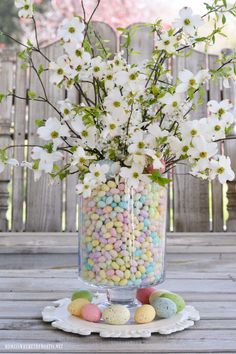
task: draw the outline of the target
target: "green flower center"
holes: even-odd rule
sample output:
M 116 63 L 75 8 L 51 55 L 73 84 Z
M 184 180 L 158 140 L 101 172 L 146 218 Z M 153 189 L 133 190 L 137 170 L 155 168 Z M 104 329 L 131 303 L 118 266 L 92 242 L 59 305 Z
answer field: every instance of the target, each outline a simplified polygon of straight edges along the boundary
M 73 27 L 69 27 L 68 31 L 71 33 L 75 33 L 75 28 Z
M 81 135 L 84 137 L 88 137 L 88 133 L 85 129 L 84 131 L 82 131 Z
M 76 71 L 81 71 L 82 67 L 83 66 L 79 65 L 76 67 Z
M 138 148 L 142 149 L 142 148 L 146 147 L 145 146 L 144 142 L 139 142 L 138 144 Z
M 112 80 L 113 76 L 110 74 L 106 76 L 107 80 Z
M 220 108 L 218 112 L 219 116 L 221 117 L 225 112 L 223 108 Z
M 62 70 L 64 69 L 60 68 L 57 70 L 57 74 L 60 75 L 62 75 L 64 71 Z
M 133 173 L 133 178 L 136 178 L 136 180 L 139 176 L 140 175 L 136 172 Z
M 85 158 L 83 157 L 82 156 L 79 160 L 80 163 L 83 164 L 86 162 Z
M 197 130 L 196 129 L 192 129 L 190 133 L 191 133 L 192 136 L 195 136 L 197 134 Z
M 221 167 L 217 169 L 217 172 L 220 174 L 224 173 L 225 169 L 222 167 Z
M 82 55 L 82 53 L 78 48 L 75 52 L 76 56 L 81 57 Z
M 64 114 L 67 115 L 70 113 L 69 109 L 65 108 L 64 110 Z
M 195 79 L 190 79 L 189 82 L 190 85 L 192 86 L 196 84 L 196 83 Z
M 59 134 L 57 131 L 53 131 L 52 133 L 51 131 L 51 136 L 53 139 L 58 138 Z
M 185 26 L 186 25 L 190 25 L 191 22 L 190 19 L 186 18 L 184 21 Z
M 94 72 L 99 72 L 100 71 L 100 67 L 96 66 L 94 68 Z
M 113 104 L 115 108 L 116 107 L 117 108 L 121 106 L 121 103 L 119 101 L 115 101 Z
M 178 104 L 175 100 L 172 104 L 173 107 L 177 107 L 178 105 Z
M 221 129 L 222 128 L 218 125 L 216 125 L 214 129 L 216 130 L 214 131 L 220 131 Z
M 189 147 L 187 146 L 183 146 L 182 149 L 182 150 L 185 154 L 189 149 Z
M 113 130 L 116 128 L 116 125 L 112 123 L 111 125 L 110 123 L 110 129 Z
M 207 156 L 207 152 L 200 152 L 199 156 L 202 158 L 208 157 Z
M 165 40 L 164 43 L 164 45 L 169 45 L 170 43 L 170 41 L 169 40 Z
M 24 4 L 24 9 L 27 10 L 29 10 L 30 6 L 26 4 L 25 6 Z
M 98 171 L 97 171 L 94 173 L 95 177 L 99 177 L 100 176 L 100 172 Z
M 130 75 L 129 78 L 131 80 L 135 80 L 136 78 L 136 73 L 135 75 L 134 73 Z

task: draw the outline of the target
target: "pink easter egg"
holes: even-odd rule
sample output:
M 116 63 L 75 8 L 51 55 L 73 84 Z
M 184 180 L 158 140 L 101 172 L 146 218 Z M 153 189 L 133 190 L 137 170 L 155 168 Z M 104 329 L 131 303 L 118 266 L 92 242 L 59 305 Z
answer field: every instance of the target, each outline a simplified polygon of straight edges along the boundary
M 137 300 L 141 302 L 143 304 L 149 304 L 149 298 L 151 294 L 155 291 L 157 290 L 153 287 L 149 287 L 151 288 L 141 288 L 137 290 L 136 295 Z
M 83 306 L 81 310 L 81 317 L 85 320 L 91 322 L 99 322 L 99 321 L 101 318 L 102 313 L 101 312 L 97 305 L 93 304 L 87 304 Z

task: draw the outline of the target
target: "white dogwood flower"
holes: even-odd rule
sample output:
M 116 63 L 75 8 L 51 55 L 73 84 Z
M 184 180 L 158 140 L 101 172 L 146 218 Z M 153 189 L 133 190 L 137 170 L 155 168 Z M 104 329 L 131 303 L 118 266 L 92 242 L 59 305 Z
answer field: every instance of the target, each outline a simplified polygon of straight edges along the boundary
M 73 118 L 76 114 L 74 110 L 73 111 L 73 106 L 69 99 L 67 97 L 67 99 L 59 101 L 58 102 L 59 106 L 59 110 L 63 116 L 63 120 L 66 121 L 73 119 Z
M 162 110 L 164 114 L 165 113 L 170 114 L 175 113 L 179 110 L 181 102 L 181 95 L 177 93 L 171 94 L 168 92 L 167 92 L 164 97 L 160 98 L 159 101 L 160 102 L 165 105 Z
M 115 120 L 111 115 L 107 115 L 103 117 L 104 128 L 101 135 L 105 139 L 108 137 L 113 137 L 118 136 L 122 134 L 122 130 L 118 121 L 119 120 Z
M 234 180 L 235 176 L 235 174 L 231 167 L 231 163 L 230 158 L 223 155 L 220 155 L 216 158 L 218 159 L 212 159 L 211 162 L 211 171 L 212 179 L 213 179 L 217 176 L 220 183 L 224 184 L 225 183 L 228 181 L 230 181 Z
M 217 154 L 218 149 L 217 147 L 217 143 L 212 142 L 210 143 L 205 140 L 202 136 L 198 137 L 193 138 L 191 146 L 188 151 L 188 156 L 192 158 L 192 159 L 196 159 L 199 160 L 198 163 L 200 170 L 205 170 L 209 164 L 209 159 Z
M 49 68 L 52 72 L 52 74 L 50 77 L 50 82 L 56 85 L 62 83 L 66 76 L 68 78 L 72 76 L 73 76 L 73 72 L 68 62 L 68 60 L 67 56 L 63 55 L 59 57 L 58 58 L 56 62 L 50 62 L 49 64 Z
M 76 186 L 76 193 L 78 194 L 82 194 L 84 198 L 87 198 L 91 196 L 92 191 L 96 185 L 95 181 L 93 180 L 91 180 L 86 177 L 85 176 L 83 183 L 78 183 Z
M 70 123 L 74 131 L 79 134 L 82 141 L 85 144 L 92 148 L 94 148 L 96 144 L 97 140 L 97 130 L 95 126 L 86 126 L 83 121 L 81 115 L 76 115 L 71 121 L 71 123 Z
M 15 5 L 19 10 L 18 15 L 19 17 L 28 18 L 32 17 L 34 12 L 33 5 L 33 0 L 15 0 Z
M 235 174 L 231 167 L 231 163 L 230 158 L 222 155 L 220 156 L 219 156 L 217 172 L 219 181 L 221 184 L 226 183 L 226 181 L 230 181 L 234 180 L 235 176 Z
M 70 135 L 69 129 L 67 125 L 61 124 L 61 123 L 58 119 L 54 117 L 55 118 L 52 117 L 47 120 L 44 126 L 38 128 L 37 133 L 41 139 L 43 139 L 47 141 L 52 140 L 54 145 L 55 150 L 59 145 L 63 143 L 63 141 L 62 137 L 69 137 Z
M 208 107 L 210 115 L 216 116 L 218 119 L 223 120 L 224 120 L 227 125 L 229 125 L 233 124 L 234 120 L 234 116 L 233 115 L 230 111 L 233 107 L 232 103 L 227 99 L 226 99 L 219 102 L 218 102 L 214 100 L 209 101 L 208 103 Z
M 179 79 L 181 82 L 176 88 L 176 93 L 183 93 L 187 91 L 187 90 L 191 88 L 196 89 L 203 83 L 210 78 L 209 72 L 208 69 L 200 70 L 196 75 L 194 74 L 190 71 L 186 69 L 179 73 Z
M 5 161 L 1 161 L 0 159 L 0 173 L 4 172 L 5 169 L 7 164 L 12 166 L 16 167 L 20 166 L 19 165 L 18 159 L 17 161 L 15 158 L 10 158 Z
M 84 37 L 83 32 L 85 28 L 85 25 L 79 17 L 75 17 L 72 19 L 65 19 L 60 26 L 58 30 L 58 36 L 59 38 L 64 40 L 65 42 L 70 41 L 76 42 L 78 44 L 82 44 Z
M 76 165 L 80 166 L 84 166 L 86 164 L 87 160 L 91 160 L 96 159 L 96 156 L 87 155 L 84 149 L 84 148 L 79 146 L 73 154 L 71 158 L 72 163 L 71 161 L 72 166 Z
M 134 164 L 130 167 L 132 168 L 122 167 L 120 171 L 120 176 L 124 178 L 125 179 L 128 186 L 128 187 L 132 187 L 137 188 L 139 184 L 139 182 L 143 180 L 147 182 L 150 179 L 146 176 L 148 175 L 143 174 L 144 167 L 140 164 Z
M 109 114 L 113 116 L 116 119 L 122 124 L 126 123 L 128 119 L 128 116 L 126 112 L 127 106 L 123 96 L 122 97 L 120 90 L 117 88 L 112 89 L 104 99 L 104 106 Z
M 109 171 L 110 168 L 109 168 L 108 164 L 91 163 L 89 167 L 89 172 L 86 176 L 88 181 L 90 180 L 95 182 L 97 184 L 106 182 L 106 175 Z
M 176 36 L 170 35 L 169 36 L 168 32 L 166 32 L 161 34 L 161 38 L 156 42 L 156 46 L 159 51 L 164 50 L 168 53 L 171 54 L 176 52 L 177 43 Z
M 173 24 L 174 28 L 180 29 L 182 28 L 184 33 L 185 33 L 192 36 L 195 35 L 196 31 L 197 31 L 198 27 L 202 26 L 204 22 L 201 17 L 200 15 L 194 15 L 192 9 L 189 7 L 183 7 L 179 12 L 179 18 L 175 20 Z
M 36 168 L 36 170 L 43 171 L 47 173 L 51 173 L 53 171 L 53 167 L 54 163 L 63 159 L 63 155 L 62 153 L 58 151 L 54 151 L 51 153 L 48 152 L 44 149 L 40 147 L 34 147 L 31 152 L 31 156 L 33 160 L 39 160 L 38 168 Z

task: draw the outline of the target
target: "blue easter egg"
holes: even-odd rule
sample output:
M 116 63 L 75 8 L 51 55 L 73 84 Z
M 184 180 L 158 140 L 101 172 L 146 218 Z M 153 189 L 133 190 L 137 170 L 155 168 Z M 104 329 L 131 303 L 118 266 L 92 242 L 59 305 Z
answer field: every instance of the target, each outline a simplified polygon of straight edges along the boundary
M 152 305 L 154 308 L 158 317 L 161 318 L 169 318 L 173 316 L 177 313 L 177 307 L 175 303 L 169 299 L 165 298 L 158 298 L 153 301 Z

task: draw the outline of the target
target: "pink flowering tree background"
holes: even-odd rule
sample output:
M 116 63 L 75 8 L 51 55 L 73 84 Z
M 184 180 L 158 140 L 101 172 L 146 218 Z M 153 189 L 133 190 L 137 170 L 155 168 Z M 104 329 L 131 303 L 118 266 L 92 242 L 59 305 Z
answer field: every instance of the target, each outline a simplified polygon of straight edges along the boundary
M 118 27 L 126 27 L 132 23 L 143 22 L 149 22 L 153 21 L 158 17 L 157 12 L 157 4 L 155 1 L 147 0 L 132 1 L 128 0 L 112 0 L 112 7 L 110 0 L 102 0 L 93 20 L 106 22 L 115 29 Z M 80 0 L 51 0 L 48 7 L 48 11 L 43 14 L 41 14 L 38 20 L 38 25 L 40 26 L 39 35 L 41 43 L 48 43 L 49 37 L 52 42 L 57 39 L 56 34 L 58 26 L 66 17 L 71 18 L 75 14 L 83 16 L 82 8 Z M 89 17 L 98 2 L 95 0 L 85 0 L 84 4 L 87 16 Z M 22 24 L 26 32 L 30 31 L 27 25 L 27 21 L 24 21 Z M 43 2 L 43 0 L 36 0 L 35 2 L 39 4 Z

